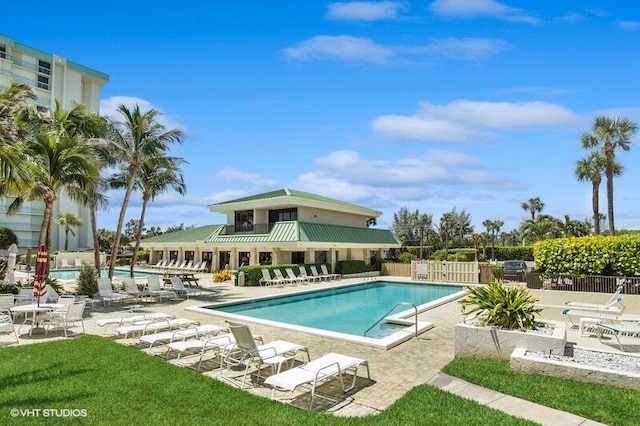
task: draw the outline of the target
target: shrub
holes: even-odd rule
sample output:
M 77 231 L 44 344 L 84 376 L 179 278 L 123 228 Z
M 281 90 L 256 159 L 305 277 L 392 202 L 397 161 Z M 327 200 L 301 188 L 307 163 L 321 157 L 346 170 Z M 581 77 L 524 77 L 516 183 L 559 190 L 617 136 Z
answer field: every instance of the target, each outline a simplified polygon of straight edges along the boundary
M 15 294 L 19 294 L 20 290 L 20 286 L 17 284 L 13 284 L 2 282 L 0 282 L 0 294 L 5 294 L 10 293 Z
M 86 295 L 92 297 L 98 293 L 98 286 L 97 282 L 98 272 L 92 265 L 82 265 L 79 270 L 79 275 L 77 279 L 77 283 L 76 292 L 79 295 Z
M 539 300 L 531 295 L 526 287 L 512 286 L 505 286 L 501 280 L 495 280 L 487 285 L 467 288 L 468 292 L 466 296 L 458 302 L 464 307 L 473 307 L 469 312 L 478 314 L 480 319 L 480 326 L 493 326 L 504 329 L 516 329 L 524 331 L 535 328 L 535 317 L 541 312 L 541 308 L 535 308 L 535 303 Z
M 346 260 L 337 262 L 335 272 L 338 274 L 353 274 L 373 271 L 377 269 L 375 269 L 375 265 L 371 266 L 365 264 L 364 260 Z M 331 268 L 328 267 L 328 270 L 331 271 Z
M 213 278 L 214 282 L 222 282 L 226 281 L 231 280 L 232 274 L 230 270 L 221 270 L 213 273 Z
M 409 252 L 404 252 L 399 255 L 397 259 L 399 263 L 411 263 L 411 261 L 416 260 L 417 260 L 417 256 Z

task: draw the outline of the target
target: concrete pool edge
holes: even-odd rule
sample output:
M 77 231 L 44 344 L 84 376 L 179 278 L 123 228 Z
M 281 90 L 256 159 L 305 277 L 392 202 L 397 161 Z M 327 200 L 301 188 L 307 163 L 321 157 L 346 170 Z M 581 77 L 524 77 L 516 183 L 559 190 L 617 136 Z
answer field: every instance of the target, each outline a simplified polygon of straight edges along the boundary
M 327 290 L 327 288 L 302 288 L 291 292 L 275 295 L 268 295 L 244 298 L 231 301 L 209 304 L 185 308 L 187 310 L 207 315 L 211 315 L 231 320 L 275 327 L 338 340 L 359 344 L 386 350 L 394 347 L 415 337 L 415 322 L 412 317 L 416 314 L 413 308 L 385 317 L 386 322 L 407 326 L 387 336 L 379 338 L 373 338 L 297 325 L 252 317 L 216 310 L 215 307 L 221 307 L 249 301 L 267 300 L 285 296 L 291 296 Z M 465 285 L 458 283 L 428 283 L 403 279 L 389 279 L 385 278 L 380 281 L 403 283 L 459 286 L 461 291 L 428 303 L 417 306 L 418 314 L 451 302 L 463 296 Z M 433 328 L 435 323 L 418 320 L 417 336 Z M 330 288 L 342 288 L 371 283 L 368 281 L 360 281 L 340 284 Z

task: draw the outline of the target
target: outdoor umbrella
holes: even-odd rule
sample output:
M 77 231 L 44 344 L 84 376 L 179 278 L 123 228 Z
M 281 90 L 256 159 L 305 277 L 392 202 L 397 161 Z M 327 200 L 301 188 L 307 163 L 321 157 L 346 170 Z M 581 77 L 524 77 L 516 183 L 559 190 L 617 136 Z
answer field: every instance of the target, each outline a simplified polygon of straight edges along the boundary
M 9 254 L 8 257 L 7 270 L 7 274 L 6 278 L 9 284 L 13 284 L 15 281 L 15 277 L 14 272 L 16 265 L 16 257 L 18 249 L 15 243 L 10 246 L 8 250 Z
M 48 250 L 46 245 L 42 244 L 38 247 L 37 262 L 36 260 L 35 277 L 33 290 L 33 294 L 37 299 L 38 307 L 40 304 L 40 297 L 46 294 L 46 284 L 45 282 L 47 270 L 48 256 Z

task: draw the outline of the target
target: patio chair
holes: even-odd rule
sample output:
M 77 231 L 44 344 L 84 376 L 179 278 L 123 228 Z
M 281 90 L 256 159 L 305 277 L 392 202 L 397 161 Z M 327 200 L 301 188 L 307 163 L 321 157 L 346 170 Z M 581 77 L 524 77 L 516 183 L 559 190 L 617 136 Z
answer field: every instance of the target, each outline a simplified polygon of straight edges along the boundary
M 175 260 L 170 260 L 169 263 L 164 266 L 165 269 L 169 269 L 173 268 L 177 261 L 177 260 L 173 259 Z
M 320 281 L 321 279 L 320 277 L 312 276 L 308 275 L 304 266 L 301 266 L 299 269 L 299 276 L 303 278 L 307 281 L 309 282 L 314 281 Z
M 123 278 L 123 282 L 126 294 L 130 295 L 133 298 L 138 298 L 142 300 L 144 298 L 151 298 L 151 292 L 147 290 L 140 290 L 135 280 L 135 279 L 128 277 Z
M 200 265 L 196 270 L 198 272 L 207 272 L 208 268 L 207 270 L 208 265 L 208 261 L 204 260 L 205 261 L 202 261 Z
M 266 267 L 261 269 L 262 274 L 262 278 L 258 281 L 262 286 L 266 286 L 280 284 L 285 283 L 281 280 L 276 278 L 272 278 L 270 275 L 269 271 Z
M 214 352 L 216 358 L 218 358 L 218 365 L 221 365 L 222 354 L 235 346 L 235 338 L 230 334 L 225 334 L 205 339 L 192 339 L 180 341 L 174 341 L 167 344 L 167 350 L 165 354 L 165 358 L 168 358 L 173 351 L 177 353 L 176 361 L 180 360 L 181 357 L 187 354 L 191 353 L 200 355 L 197 368 L 197 371 L 200 371 L 202 362 L 206 353 Z
M 211 324 L 205 324 L 192 327 L 190 327 L 183 329 L 176 330 L 144 335 L 140 337 L 140 343 L 145 343 L 149 344 L 148 349 L 152 348 L 157 343 L 167 342 L 169 343 L 188 340 L 186 339 L 199 338 L 207 336 L 214 336 L 221 332 L 227 330 L 223 327 Z
M 333 280 L 342 278 L 340 274 L 329 273 L 327 268 L 326 264 L 321 264 L 320 267 L 321 267 L 322 275 L 324 275 L 328 277 Z
M 311 265 L 310 268 L 310 270 L 313 276 L 317 279 L 321 281 L 324 281 L 329 279 L 329 277 L 328 276 L 323 274 L 319 274 L 315 265 Z
M 122 302 L 130 300 L 131 296 L 123 293 L 115 292 L 112 287 L 111 279 L 107 277 L 101 277 L 97 279 L 99 296 L 102 300 L 104 305 L 106 306 L 108 302 Z
M 50 285 L 48 283 L 46 286 L 46 293 L 45 295 L 46 299 L 45 299 L 47 303 L 57 303 L 60 297 L 56 290 Z
M 69 264 L 69 260 L 66 258 L 62 258 L 61 260 L 60 267 L 63 268 L 69 268 L 72 266 Z
M 79 302 L 69 305 L 67 309 L 62 311 L 51 311 L 45 321 L 47 334 L 51 326 L 59 326 L 63 327 L 65 337 L 68 336 L 67 330 L 73 323 L 80 322 L 82 325 L 83 334 L 85 331 L 83 316 L 86 302 Z
M 610 334 L 614 336 L 619 346 L 621 351 L 625 351 L 624 347 L 620 339 L 621 336 L 636 337 L 636 338 L 640 337 L 640 322 L 634 323 L 629 322 L 625 323 L 622 322 L 613 324 L 600 322 L 600 323 L 595 324 L 600 331 L 597 335 L 600 342 L 602 343 L 602 338 L 604 333 Z
M 348 391 L 354 388 L 356 383 L 358 368 L 361 364 L 367 368 L 367 376 L 370 380 L 370 375 L 369 366 L 367 360 L 362 359 L 336 353 L 328 353 L 317 359 L 291 369 L 271 376 L 265 379 L 264 384 L 273 388 L 271 397 L 274 398 L 276 390 L 293 392 L 296 388 L 306 385 L 311 387 L 311 392 L 309 406 L 311 410 L 316 389 L 318 385 L 322 383 L 337 377 L 341 382 L 343 393 Z M 353 370 L 353 380 L 351 385 L 345 389 L 343 374 L 349 370 Z
M 266 344 L 257 345 L 255 339 L 247 325 L 227 321 L 229 329 L 236 341 L 234 350 L 228 352 L 225 355 L 224 361 L 227 366 L 233 366 L 244 365 L 245 367 L 241 384 L 241 388 L 244 388 L 250 367 L 253 365 L 257 367 L 258 380 L 260 377 L 260 373 L 262 366 L 270 366 L 273 374 L 279 373 L 283 364 L 293 361 L 297 356 L 298 352 L 305 352 L 309 361 L 309 353 L 308 348 L 302 345 L 281 340 L 277 340 Z
M 74 261 L 74 266 L 78 268 L 80 268 L 82 265 L 82 259 L 78 258 L 77 257 Z
M 124 316 L 110 317 L 96 320 L 96 325 L 105 328 L 105 334 L 107 331 L 109 326 L 114 326 L 118 327 L 127 324 L 135 324 L 156 322 L 159 320 L 175 318 L 174 316 L 166 313 L 149 313 L 147 314 L 136 314 Z
M 122 337 L 127 338 L 131 335 L 142 335 L 158 333 L 158 332 L 166 330 L 172 330 L 180 328 L 184 328 L 200 324 L 196 321 L 185 318 L 174 318 L 154 322 L 133 324 L 119 327 L 114 330 L 115 334 Z
M 288 278 L 283 275 L 281 270 L 276 268 L 277 269 L 273 269 L 276 279 L 277 279 L 283 284 L 294 284 L 298 281 L 295 279 Z
M 60 305 L 62 305 L 62 307 L 56 309 L 56 311 L 61 312 L 66 312 L 70 305 L 74 304 L 76 301 L 76 296 L 74 295 L 60 295 L 56 303 Z
M 13 319 L 11 313 L 8 309 L 0 309 L 0 333 L 9 335 L 13 333 L 17 344 L 19 344 L 19 340 L 13 323 Z
M 9 293 L 10 294 L 0 294 L 0 308 L 1 310 L 5 310 L 10 308 L 14 306 L 15 302 L 15 298 L 13 294 Z
M 171 299 L 176 297 L 176 293 L 174 291 L 166 289 L 161 287 L 160 281 L 160 277 L 155 274 L 150 274 L 147 276 L 148 284 L 148 290 L 152 296 L 156 296 L 161 301 L 163 297 Z
M 186 287 L 180 277 L 176 276 L 171 276 L 170 281 L 171 285 L 175 293 L 179 295 L 184 295 L 188 298 L 191 296 L 200 295 L 202 294 L 201 290 L 197 288 Z
M 288 279 L 292 282 L 303 283 L 308 282 L 308 280 L 307 279 L 300 276 L 296 276 L 292 269 L 293 268 L 285 268 L 285 271 L 287 274 Z
M 568 301 L 563 304 L 566 306 L 572 308 L 584 309 L 589 310 L 599 310 L 608 311 L 621 312 L 626 308 L 622 303 L 622 298 L 621 293 L 625 285 L 619 285 L 611 297 L 606 303 L 602 304 L 589 303 L 576 301 Z

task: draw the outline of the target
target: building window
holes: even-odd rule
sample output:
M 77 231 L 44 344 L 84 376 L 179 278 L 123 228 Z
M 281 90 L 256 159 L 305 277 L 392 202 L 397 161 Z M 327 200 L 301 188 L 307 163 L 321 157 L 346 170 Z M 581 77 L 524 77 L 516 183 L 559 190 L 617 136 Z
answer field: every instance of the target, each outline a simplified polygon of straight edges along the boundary
M 6 45 L 2 44 L 0 44 L 0 58 L 6 59 Z
M 253 210 L 246 210 L 242 211 L 235 211 L 235 219 L 234 224 L 237 232 L 244 232 L 253 231 Z
M 297 221 L 297 208 L 288 208 L 290 209 L 270 210 L 269 213 L 269 223 L 273 223 L 287 221 Z
M 39 76 L 38 77 L 37 87 L 42 89 L 49 90 L 49 77 Z
M 38 63 L 38 72 L 49 75 L 51 75 L 51 63 L 45 61 L 39 60 Z

